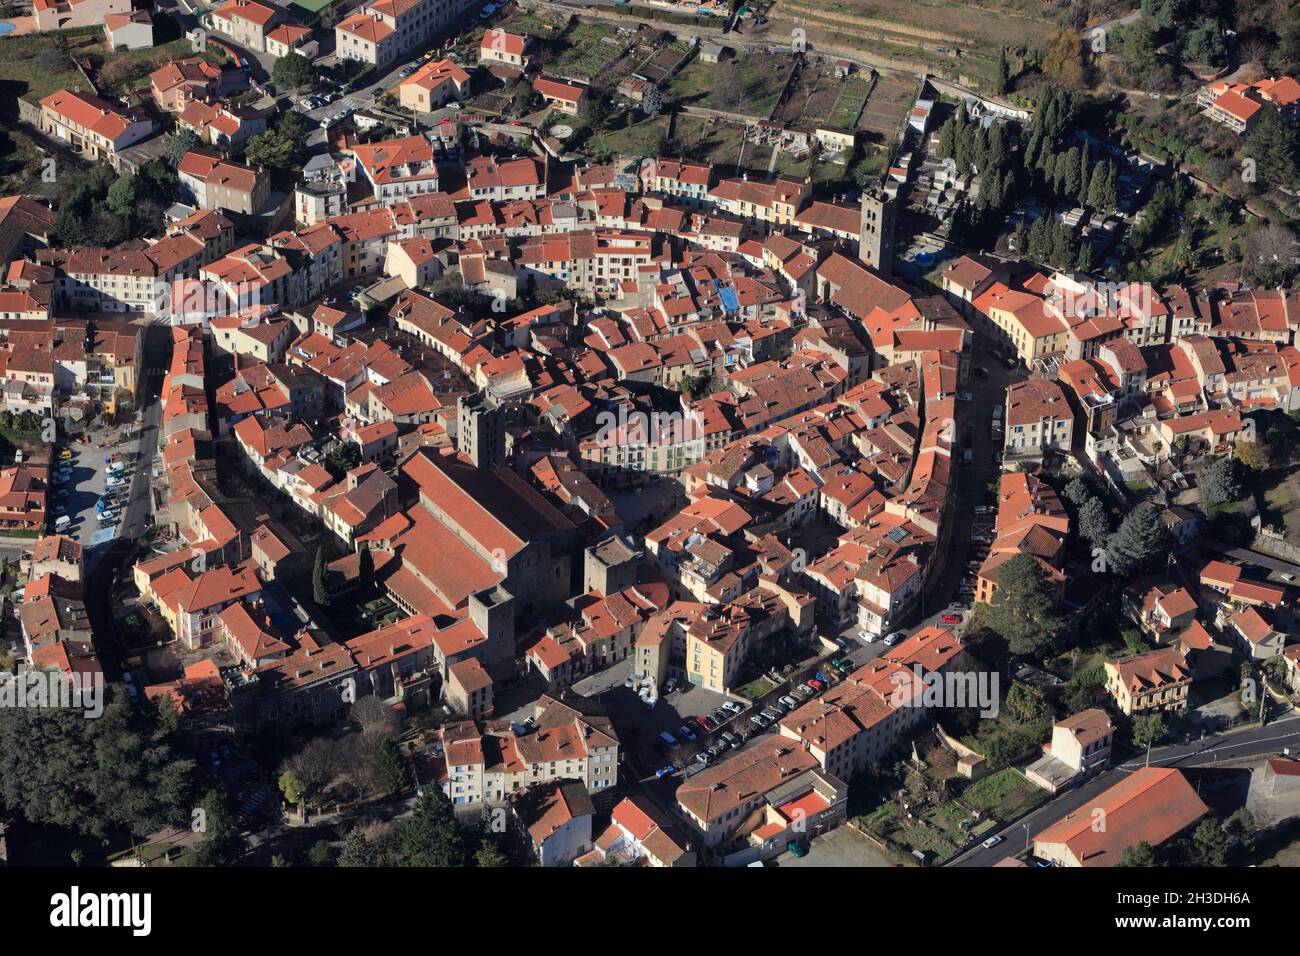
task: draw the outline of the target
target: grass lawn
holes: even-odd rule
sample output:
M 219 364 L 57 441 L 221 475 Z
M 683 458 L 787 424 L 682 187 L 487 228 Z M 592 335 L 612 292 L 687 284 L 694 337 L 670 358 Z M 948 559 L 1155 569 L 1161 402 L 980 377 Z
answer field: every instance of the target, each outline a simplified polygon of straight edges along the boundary
M 740 126 L 678 113 L 673 126 L 673 138 L 689 155 L 702 161 L 723 164 L 737 162 L 744 130 Z
M 64 31 L 59 34 L 30 34 L 19 37 L 11 37 L 2 41 L 0 60 L 0 90 L 34 103 L 58 90 L 86 84 L 71 61 L 70 56 L 88 54 L 93 51 L 103 49 L 104 38 L 100 30 L 92 28 L 88 31 Z M 68 56 L 60 52 L 57 40 L 58 35 L 66 40 Z
M 667 134 L 669 119 L 666 115 L 649 118 L 635 111 L 636 120 L 629 125 L 616 128 L 603 129 L 592 134 L 583 145 L 583 150 L 597 156 L 613 156 L 636 157 L 656 155 L 662 142 Z M 621 122 L 626 114 L 615 114 L 609 118 Z
M 764 118 L 770 115 L 787 81 L 792 64 L 791 57 L 747 53 L 719 64 L 710 64 L 695 60 L 685 66 L 671 81 L 670 88 L 673 94 L 682 104 Z
M 1004 822 L 1018 817 L 1047 798 L 1046 792 L 1030 783 L 1019 771 L 1013 768 L 1007 768 L 968 785 L 961 795 L 962 802 L 974 809 L 980 810 L 981 814 Z
M 736 689 L 737 694 L 749 700 L 756 700 L 769 692 L 774 685 L 767 677 L 761 677 Z

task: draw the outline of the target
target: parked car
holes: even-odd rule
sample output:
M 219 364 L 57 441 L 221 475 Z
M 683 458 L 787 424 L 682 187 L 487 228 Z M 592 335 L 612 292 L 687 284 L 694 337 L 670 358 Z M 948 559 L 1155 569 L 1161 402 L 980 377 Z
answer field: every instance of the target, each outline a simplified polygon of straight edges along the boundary
M 798 706 L 797 700 L 789 695 L 784 695 L 779 700 L 789 708 L 793 709 Z
M 720 738 L 727 742 L 731 747 L 735 748 L 739 747 L 741 742 L 739 737 L 729 732 L 723 732 Z
M 696 724 L 700 727 L 702 731 L 706 733 L 711 731 L 713 727 L 706 715 L 699 715 L 692 718 Z
M 967 391 L 963 391 L 958 393 L 956 397 L 959 401 L 970 402 L 974 400 L 974 397 L 972 393 Z
M 891 633 L 884 638 L 884 642 L 886 646 L 893 646 L 906 637 L 906 633 L 901 631 Z
M 706 766 L 711 762 L 712 758 L 710 754 L 706 751 L 701 751 L 696 754 L 694 760 Z
M 740 704 L 734 701 L 727 701 L 721 706 L 726 710 L 733 715 L 737 715 L 742 712 L 743 708 Z
M 945 613 L 941 615 L 941 622 L 947 624 L 956 624 L 961 622 L 961 618 L 959 615 L 951 613 Z
M 820 692 L 824 687 L 823 683 L 814 678 L 805 682 L 805 685 L 814 693 Z
M 766 728 L 769 724 L 771 722 L 760 714 L 755 714 L 750 716 L 750 721 L 761 728 Z
M 982 846 L 987 849 L 997 845 L 1004 839 L 1001 835 L 994 835 L 983 841 Z
M 678 683 L 675 678 L 669 678 L 665 684 L 664 690 L 665 694 L 670 694 L 674 692 Z
M 485 20 L 491 17 L 495 13 L 497 8 L 494 4 L 487 4 L 479 11 L 479 18 Z
M 982 366 L 977 366 L 974 370 L 978 378 L 988 379 L 991 374 L 987 368 Z
M 662 768 L 656 771 L 656 779 L 662 779 L 675 773 L 676 768 L 670 765 Z
M 696 734 L 686 725 L 683 725 L 678 728 L 677 733 L 682 739 L 688 742 L 693 742 L 698 739 Z

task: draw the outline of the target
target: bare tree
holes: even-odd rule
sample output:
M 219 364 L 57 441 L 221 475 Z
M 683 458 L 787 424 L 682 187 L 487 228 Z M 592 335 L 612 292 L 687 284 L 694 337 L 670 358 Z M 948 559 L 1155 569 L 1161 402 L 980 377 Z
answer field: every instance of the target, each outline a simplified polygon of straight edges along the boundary
M 302 747 L 299 751 L 285 759 L 284 768 L 290 771 L 303 785 L 307 793 L 319 794 L 333 781 L 339 769 L 338 754 L 334 742 L 326 738 L 314 738 Z

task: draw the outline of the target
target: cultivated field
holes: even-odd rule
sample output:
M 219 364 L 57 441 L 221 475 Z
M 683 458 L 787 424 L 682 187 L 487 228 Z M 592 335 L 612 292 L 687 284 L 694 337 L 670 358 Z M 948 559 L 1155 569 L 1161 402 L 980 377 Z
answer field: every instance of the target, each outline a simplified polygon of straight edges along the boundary
M 604 78 L 606 73 L 621 56 L 629 42 L 617 32 L 616 28 L 602 24 L 577 22 L 563 34 L 560 51 L 546 67 L 548 73 L 573 79 L 588 81 Z
M 857 127 L 865 133 L 867 142 L 891 146 L 919 92 L 919 82 L 916 78 L 901 74 L 886 73 L 879 75 L 858 120 Z

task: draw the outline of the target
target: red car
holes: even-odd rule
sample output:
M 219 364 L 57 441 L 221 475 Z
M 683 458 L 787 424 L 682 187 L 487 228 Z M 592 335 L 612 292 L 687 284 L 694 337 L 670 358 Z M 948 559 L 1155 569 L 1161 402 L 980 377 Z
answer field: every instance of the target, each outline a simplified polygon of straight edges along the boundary
M 701 727 L 706 732 L 713 730 L 715 725 L 705 716 L 701 715 L 694 718 L 695 723 Z
M 805 685 L 815 692 L 820 692 L 823 688 L 822 682 L 816 679 L 809 679 Z
M 941 617 L 941 621 L 946 624 L 956 624 L 961 622 L 961 617 L 958 615 L 950 613 L 944 613 Z

